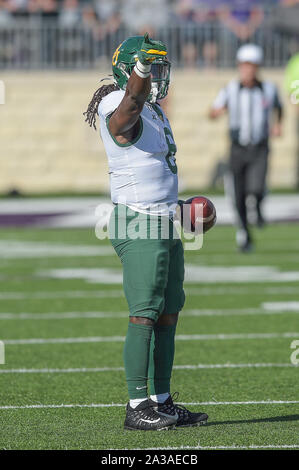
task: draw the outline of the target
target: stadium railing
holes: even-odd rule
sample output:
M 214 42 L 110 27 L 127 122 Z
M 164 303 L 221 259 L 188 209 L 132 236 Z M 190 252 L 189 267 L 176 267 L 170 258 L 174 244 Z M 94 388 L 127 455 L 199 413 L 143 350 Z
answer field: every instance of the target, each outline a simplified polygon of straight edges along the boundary
M 61 28 L 56 21 L 34 18 L 28 21 L 19 19 L 6 26 L 1 25 L 0 32 L 0 69 L 7 69 L 90 69 L 98 67 L 102 62 L 107 64 L 114 50 L 123 39 L 135 33 L 121 26 L 115 33 L 109 33 L 100 39 L 91 29 L 81 25 L 74 28 Z M 231 67 L 235 65 L 235 54 L 242 41 L 226 28 L 218 24 L 208 23 L 207 24 L 171 25 L 156 32 L 157 37 L 166 42 L 169 49 L 169 55 L 174 65 L 180 67 L 187 65 L 197 67 L 206 67 L 210 65 L 218 67 Z M 265 56 L 265 67 L 279 67 L 285 65 L 288 59 L 298 45 L 298 34 L 274 31 L 269 28 L 259 28 L 248 41 L 257 43 L 263 47 Z

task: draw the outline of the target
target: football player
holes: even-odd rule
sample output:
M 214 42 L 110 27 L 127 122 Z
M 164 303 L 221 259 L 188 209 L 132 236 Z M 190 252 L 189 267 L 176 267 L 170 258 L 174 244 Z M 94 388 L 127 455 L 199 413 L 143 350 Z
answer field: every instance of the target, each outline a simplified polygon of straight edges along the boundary
M 175 333 L 179 312 L 183 306 L 185 298 L 183 287 L 184 273 L 184 256 L 182 242 L 175 234 L 173 219 L 178 200 L 177 168 L 175 159 L 176 147 L 169 122 L 158 101 L 167 95 L 170 78 L 170 63 L 168 59 L 166 46 L 160 41 L 154 41 L 146 35 L 127 38 L 114 52 L 112 60 L 114 84 L 104 85 L 96 91 L 85 114 L 87 123 L 95 127 L 96 115 L 100 118 L 101 135 L 108 158 L 112 201 L 115 205 L 109 224 L 110 240 L 123 265 L 123 284 L 130 314 L 124 349 L 124 363 L 129 396 L 124 427 L 131 430 L 160 430 L 180 426 L 191 426 L 206 423 L 208 416 L 204 413 L 194 413 L 174 403 L 170 391 L 170 381 L 173 364 L 175 344 Z M 138 220 L 139 236 L 136 238 L 136 224 Z M 166 238 L 162 232 L 166 226 L 168 233 Z M 149 381 L 149 396 L 146 388 Z

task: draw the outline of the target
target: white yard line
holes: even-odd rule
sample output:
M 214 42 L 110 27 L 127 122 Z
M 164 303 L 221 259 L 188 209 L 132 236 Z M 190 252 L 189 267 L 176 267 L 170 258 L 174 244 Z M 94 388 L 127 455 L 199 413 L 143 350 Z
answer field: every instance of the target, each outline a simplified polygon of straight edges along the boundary
M 81 368 L 34 368 L 28 369 L 24 368 L 14 369 L 0 369 L 0 374 L 6 373 L 11 374 L 11 373 L 20 374 L 44 373 L 48 374 L 57 373 L 87 373 L 110 372 L 124 371 L 124 367 L 98 367 L 90 368 L 85 367 Z M 278 368 L 299 367 L 290 363 L 245 363 L 235 364 L 227 363 L 225 364 L 207 364 L 185 365 L 174 365 L 173 369 L 180 370 L 215 369 L 245 368 Z
M 207 284 L 230 283 L 261 283 L 274 282 L 278 283 L 299 281 L 299 271 L 281 271 L 275 266 L 269 266 L 257 265 L 259 266 L 245 265 L 231 266 L 228 270 L 226 266 L 197 265 L 185 263 L 185 284 L 199 283 L 199 285 Z M 92 284 L 108 284 L 121 285 L 123 282 L 123 277 L 121 269 L 108 267 L 98 268 L 90 268 L 75 267 L 71 268 L 56 268 L 39 270 L 35 272 L 36 277 L 62 279 L 81 279 Z
M 128 312 L 110 312 L 96 311 L 94 312 L 65 312 L 59 313 L 59 312 L 39 314 L 40 313 L 0 313 L 0 320 L 56 320 L 88 318 L 109 318 L 107 319 L 116 318 L 128 318 L 129 315 Z
M 197 309 L 183 310 L 179 315 L 186 316 L 233 316 L 262 315 L 277 315 L 286 313 L 299 314 L 299 309 L 289 308 L 286 304 L 279 309 L 270 308 L 261 306 L 257 308 L 252 308 L 218 309 Z M 1 320 L 1 313 L 0 318 Z
M 265 310 L 276 313 L 278 311 L 287 311 L 292 312 L 299 313 L 299 301 L 280 301 L 276 302 L 264 302 L 261 307 Z
M 269 444 L 271 445 L 256 445 L 240 446 L 236 445 L 228 446 L 200 446 L 195 448 L 201 450 L 205 450 L 228 449 L 275 449 L 292 449 L 299 448 L 299 444 L 291 445 L 273 445 Z
M 2 410 L 17 409 L 41 409 L 48 408 L 46 409 L 67 408 L 103 408 L 124 407 L 127 405 L 123 403 L 112 403 L 108 404 L 100 403 L 92 403 L 90 404 L 42 404 L 20 405 L 1 405 L 0 408 Z M 242 405 L 266 405 L 295 404 L 299 404 L 299 401 L 291 400 L 262 400 L 260 401 L 225 401 L 189 402 L 178 402 L 184 406 L 202 406 L 200 405 L 209 406 L 213 406 Z
M 194 309 L 184 310 L 179 314 L 184 317 L 218 316 L 236 316 L 259 315 L 280 315 L 286 313 L 295 314 L 299 314 L 299 302 L 278 302 L 279 306 L 276 307 L 275 303 L 265 303 L 259 308 L 213 309 Z M 105 319 L 118 318 L 128 318 L 129 313 L 125 311 L 121 312 L 106 312 L 102 311 L 76 312 L 70 311 L 72 312 L 56 312 L 42 313 L 44 314 L 27 312 L 17 313 L 6 312 L 0 313 L 0 320 L 57 320 L 91 318 L 101 318 Z
M 288 254 L 284 251 L 283 253 L 275 253 L 275 256 L 272 251 L 267 252 L 263 251 L 263 253 L 251 253 L 251 260 L 258 260 L 259 264 L 263 259 L 263 262 L 272 262 L 274 255 L 276 262 L 281 261 L 285 262 L 298 264 L 299 260 L 299 256 L 297 255 Z M 211 258 L 211 254 L 196 254 L 192 260 L 193 262 L 198 260 L 202 263 L 209 263 Z M 221 254 L 217 253 L 217 262 L 226 264 L 228 260 L 228 255 L 223 253 L 222 254 L 222 249 L 220 253 Z M 235 258 L 234 258 L 232 253 L 231 261 L 233 265 L 237 265 L 238 261 L 234 264 L 233 262 Z M 280 246 L 277 245 L 276 248 L 280 250 Z
M 277 288 L 273 287 L 265 287 L 261 286 L 256 288 L 240 286 L 241 287 L 226 287 L 186 287 L 185 291 L 187 295 L 213 295 L 245 295 L 250 294 L 254 291 L 255 294 L 261 294 L 259 295 L 267 294 L 271 295 L 292 294 L 298 294 L 298 288 L 291 286 L 277 286 Z
M 16 369 L 0 369 L 0 374 L 7 373 L 25 374 L 40 373 L 52 374 L 55 373 L 88 373 L 109 372 L 124 371 L 124 367 L 98 367 L 94 368 L 54 368 L 28 369 L 24 368 Z
M 18 292 L 14 291 L 10 292 L 0 292 L 0 299 L 7 300 L 18 300 L 29 299 L 33 300 L 40 299 L 53 299 L 68 298 L 72 299 L 77 298 L 111 298 L 124 297 L 123 289 L 112 289 L 110 290 L 88 290 L 82 291 L 70 290 L 62 291 Z M 202 295 L 206 296 L 213 295 L 211 296 L 220 295 L 243 295 L 252 294 L 253 289 L 244 287 L 205 287 L 201 288 L 195 287 L 186 287 L 185 291 L 187 295 L 201 296 Z M 277 286 L 276 288 L 272 287 L 261 287 L 254 290 L 255 293 L 260 295 L 267 294 L 271 295 L 290 294 L 298 294 L 298 288 L 290 286 L 291 287 Z
M 124 297 L 123 289 L 114 289 L 112 290 L 102 290 L 94 291 L 96 290 L 78 291 L 73 290 L 69 291 L 57 291 L 53 292 L 49 291 L 33 292 L 0 292 L 0 299 L 7 300 L 18 300 L 29 299 L 33 300 L 38 299 L 50 299 L 71 298 L 69 299 L 78 298 L 113 298 Z
M 4 240 L 0 239 L 0 255 L 2 259 L 27 259 L 60 257 L 73 257 L 71 258 L 79 257 L 110 256 L 114 254 L 113 246 L 109 245 L 76 245 L 35 241 Z
M 56 344 L 89 343 L 112 342 L 125 342 L 125 336 L 98 336 L 94 337 L 90 336 L 88 337 L 52 338 L 38 338 L 16 339 L 3 339 L 4 345 L 33 344 Z M 183 335 L 176 335 L 176 341 L 182 341 L 207 340 L 223 340 L 246 339 L 263 339 L 286 338 L 299 338 L 299 332 L 285 332 L 283 333 L 251 333 L 229 334 L 205 334 Z
M 129 312 L 106 312 L 96 311 L 94 312 L 70 312 L 30 313 L 9 313 L 11 312 L 0 313 L 0 320 L 65 320 L 77 318 L 129 318 Z M 179 314 L 184 317 L 215 317 L 219 316 L 223 317 L 230 316 L 262 315 L 281 315 L 286 313 L 293 314 L 299 314 L 299 309 L 285 305 L 285 307 L 275 308 L 265 306 L 265 311 L 261 308 L 252 308 L 220 309 L 204 309 L 184 310 Z
M 221 445 L 217 446 L 191 446 L 169 447 L 163 447 L 141 448 L 121 448 L 123 449 L 117 448 L 111 448 L 106 450 L 140 450 L 219 450 L 236 450 L 241 449 L 239 450 L 248 449 L 294 449 L 299 448 L 299 444 L 291 445 L 285 444 L 277 445 L 273 445 L 250 445 L 246 446 L 230 445 L 225 446 Z

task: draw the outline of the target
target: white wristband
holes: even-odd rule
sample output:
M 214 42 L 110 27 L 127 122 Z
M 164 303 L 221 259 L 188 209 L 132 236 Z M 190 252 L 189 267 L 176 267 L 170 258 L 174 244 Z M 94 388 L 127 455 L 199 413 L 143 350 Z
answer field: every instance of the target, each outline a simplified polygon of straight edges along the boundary
M 138 60 L 134 68 L 134 70 L 137 75 L 142 78 L 146 78 L 150 76 L 151 66 L 151 64 L 145 65 L 143 64 Z

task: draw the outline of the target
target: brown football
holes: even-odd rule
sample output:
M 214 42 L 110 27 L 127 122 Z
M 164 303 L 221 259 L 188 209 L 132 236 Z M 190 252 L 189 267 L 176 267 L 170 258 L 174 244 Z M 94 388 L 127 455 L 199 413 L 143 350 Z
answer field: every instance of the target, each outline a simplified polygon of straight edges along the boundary
M 192 197 L 185 201 L 178 201 L 181 209 L 181 222 L 183 226 L 185 231 L 189 231 L 197 233 L 205 233 L 212 228 L 215 224 L 217 219 L 215 207 L 211 200 L 203 196 L 196 196 Z

